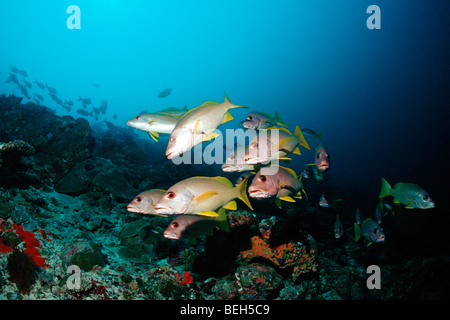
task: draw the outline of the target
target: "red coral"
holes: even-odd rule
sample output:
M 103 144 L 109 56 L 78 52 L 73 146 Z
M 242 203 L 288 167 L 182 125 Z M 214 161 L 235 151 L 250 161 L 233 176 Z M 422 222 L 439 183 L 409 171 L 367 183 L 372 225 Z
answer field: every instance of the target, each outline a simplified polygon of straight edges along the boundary
M 4 253 L 3 254 L 7 253 L 12 252 L 12 248 L 10 246 L 6 245 L 2 242 L 1 237 L 0 240 L 0 253 Z
M 193 281 L 193 279 L 190 273 L 188 272 L 184 272 L 183 277 L 184 275 L 184 281 L 183 279 L 182 285 L 185 286 L 191 284 Z
M 37 248 L 41 248 L 41 244 L 34 234 L 34 233 L 24 230 L 22 226 L 14 223 L 13 228 L 20 237 L 27 247 L 24 251 L 30 258 L 35 264 L 38 267 L 48 268 L 48 265 L 45 264 L 46 259 L 41 256 Z

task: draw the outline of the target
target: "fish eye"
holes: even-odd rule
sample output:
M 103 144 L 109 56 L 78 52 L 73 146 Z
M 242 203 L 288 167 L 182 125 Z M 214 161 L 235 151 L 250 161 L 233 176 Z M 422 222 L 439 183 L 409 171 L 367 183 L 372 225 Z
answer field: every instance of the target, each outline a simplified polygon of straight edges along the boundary
M 261 175 L 259 179 L 261 182 L 266 182 L 267 180 L 266 176 L 262 175 Z
M 136 116 L 135 118 L 136 120 L 140 119 L 140 116 Z
M 136 199 L 134 199 L 138 202 L 141 202 L 142 200 L 142 198 L 140 197 L 136 197 Z
M 175 193 L 173 192 L 168 192 L 165 196 L 166 199 L 173 199 L 175 197 Z
M 428 201 L 429 200 L 429 196 L 428 195 L 424 195 L 423 198 L 424 201 Z
M 378 229 L 376 228 L 375 228 L 373 233 L 376 234 L 378 233 Z
M 249 115 L 246 120 L 250 121 L 253 120 L 253 117 Z
M 230 156 L 230 159 L 233 160 L 236 158 L 236 154 L 235 156 L 234 154 Z
M 170 140 L 170 142 L 175 142 L 176 141 L 176 137 L 171 137 Z
M 254 148 L 258 148 L 258 144 L 259 143 L 255 142 L 251 144 L 251 147 Z
M 173 228 L 178 228 L 179 226 L 180 225 L 176 222 L 173 222 L 172 225 Z

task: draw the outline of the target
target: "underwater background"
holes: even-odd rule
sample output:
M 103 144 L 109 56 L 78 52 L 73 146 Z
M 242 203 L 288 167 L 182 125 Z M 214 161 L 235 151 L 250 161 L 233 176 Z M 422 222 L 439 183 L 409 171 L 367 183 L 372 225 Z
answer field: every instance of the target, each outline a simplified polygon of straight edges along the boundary
M 448 157 L 450 81 L 449 1 L 132 1 L 114 0 L 38 1 L 0 1 L 0 115 L 0 160 L 0 210 L 2 242 L 0 246 L 0 299 L 281 299 L 448 299 L 449 272 Z M 171 219 L 127 212 L 126 205 L 140 192 L 153 188 L 166 189 L 179 181 L 195 175 L 224 176 L 234 182 L 238 175 L 221 172 L 221 165 L 176 165 L 164 157 L 169 135 L 155 142 L 144 132 L 128 127 L 125 123 L 145 110 L 150 113 L 171 107 L 191 109 L 209 100 L 223 102 L 224 92 L 233 103 L 250 108 L 231 110 L 234 119 L 219 128 L 239 128 L 249 111 L 277 112 L 293 131 L 296 125 L 320 132 L 332 162 L 325 181 L 302 180 L 308 197 L 279 209 L 270 201 L 253 201 L 253 213 L 240 203 L 237 211 L 229 213 L 231 233 L 218 230 L 194 244 L 186 240 L 166 240 L 161 235 Z M 384 242 L 369 244 L 354 240 L 353 225 L 357 208 L 366 217 L 374 217 L 382 177 L 391 183 L 408 182 L 417 184 L 428 192 L 437 206 L 428 210 L 398 208 L 395 214 L 383 216 Z M 301 149 L 301 156 L 293 156 L 289 167 L 299 174 L 313 161 L 318 140 L 307 138 L 312 150 Z M 79 265 L 82 270 L 82 289 L 69 290 L 67 265 Z M 368 289 L 366 268 L 372 264 L 381 267 L 381 289 Z M 379 6 L 381 29 L 368 29 L 367 22 L 372 13 L 365 12 L 370 5 Z M 80 8 L 80 29 L 69 29 L 72 4 Z M 335 239 L 332 233 L 337 214 L 347 229 L 341 239 Z M 318 205 L 322 194 L 339 201 L 329 209 Z M 83 105 L 81 98 L 89 98 L 92 103 Z M 14 73 L 23 89 L 10 77 Z M 95 112 L 93 108 L 103 107 L 103 112 Z

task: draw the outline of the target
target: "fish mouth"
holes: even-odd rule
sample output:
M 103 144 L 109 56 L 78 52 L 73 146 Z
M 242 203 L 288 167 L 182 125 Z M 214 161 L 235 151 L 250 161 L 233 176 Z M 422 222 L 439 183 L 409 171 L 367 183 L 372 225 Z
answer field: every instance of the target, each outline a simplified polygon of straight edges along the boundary
M 165 238 L 170 239 L 176 240 L 179 239 L 177 235 L 174 233 L 168 232 L 164 232 L 163 235 Z
M 154 210 L 156 215 L 160 215 L 173 214 L 173 210 L 171 208 L 163 206 L 154 206 Z
M 222 166 L 222 170 L 225 172 L 235 172 L 240 170 L 242 168 L 232 164 L 223 164 Z
M 251 198 L 262 199 L 269 198 L 270 196 L 268 192 L 264 190 L 256 189 L 250 189 L 249 187 L 248 192 L 248 193 Z
M 127 205 L 127 210 L 128 212 L 139 213 L 143 213 L 143 211 L 136 207 L 132 205 Z
M 328 169 L 329 169 L 330 165 L 327 163 L 322 163 L 320 164 L 319 164 L 318 168 L 319 170 L 324 171 Z
M 167 151 L 166 154 L 167 159 L 172 159 L 176 157 L 176 156 L 180 154 L 178 153 L 176 153 L 172 151 Z
M 385 235 L 382 235 L 378 237 L 375 242 L 383 242 L 385 239 Z

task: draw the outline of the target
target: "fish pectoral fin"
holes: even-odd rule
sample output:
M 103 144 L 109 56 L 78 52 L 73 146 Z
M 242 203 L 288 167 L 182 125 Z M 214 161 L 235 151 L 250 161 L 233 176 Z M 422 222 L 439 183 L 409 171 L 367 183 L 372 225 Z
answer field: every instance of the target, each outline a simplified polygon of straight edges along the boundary
M 212 217 L 215 218 L 219 216 L 215 211 L 203 211 L 205 212 L 200 212 L 196 214 L 196 215 L 208 217 Z
M 203 133 L 201 121 L 199 120 L 197 120 L 193 128 L 192 133 L 195 134 L 199 134 Z
M 211 140 L 217 137 L 218 135 L 219 137 L 219 134 L 215 132 L 213 132 L 205 136 L 202 140 L 203 142 Z
M 282 200 L 288 202 L 295 202 L 295 201 L 292 197 L 288 196 L 284 196 L 279 198 Z
M 149 136 L 155 141 L 158 142 L 159 138 L 159 134 L 155 132 L 148 132 Z
M 151 120 L 146 123 L 150 125 L 156 122 L 156 120 Z
M 232 116 L 228 111 L 225 115 L 224 120 L 220 123 L 222 124 L 227 122 L 233 120 L 233 117 Z
M 193 199 L 191 200 L 200 203 L 204 201 L 212 196 L 219 194 L 215 191 L 208 191 L 204 193 Z
M 231 201 L 223 207 L 224 209 L 233 210 L 237 210 L 237 204 L 235 200 L 233 200 Z

